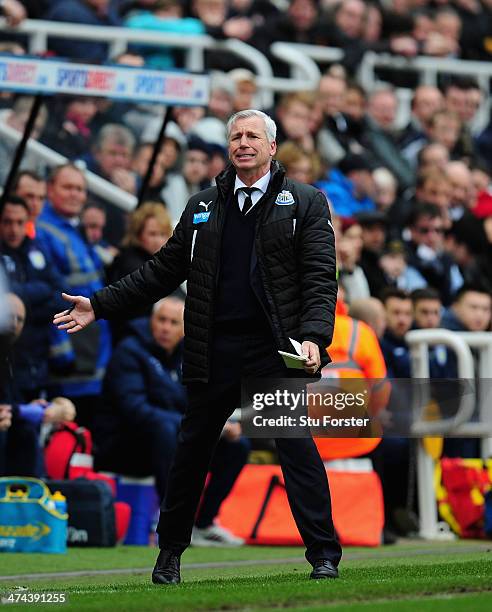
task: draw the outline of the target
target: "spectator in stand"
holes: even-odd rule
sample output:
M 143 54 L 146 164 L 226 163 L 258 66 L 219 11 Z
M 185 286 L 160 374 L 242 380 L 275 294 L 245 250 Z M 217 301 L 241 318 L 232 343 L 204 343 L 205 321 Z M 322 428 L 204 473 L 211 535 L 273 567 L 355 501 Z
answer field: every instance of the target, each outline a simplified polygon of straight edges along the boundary
M 466 159 L 469 163 L 475 160 L 477 155 L 477 151 L 471 129 L 475 115 L 480 105 L 481 91 L 477 81 L 472 77 L 460 77 L 448 81 L 443 87 L 445 108 L 450 111 L 456 113 L 461 121 L 460 130 L 457 140 L 452 150 L 453 157 L 457 159 Z
M 355 300 L 350 304 L 349 315 L 355 319 L 363 321 L 373 329 L 378 339 L 383 337 L 386 327 L 386 314 L 384 306 L 380 299 L 372 297 Z
M 392 88 L 387 87 L 374 92 L 369 96 L 368 111 L 368 123 L 364 139 L 364 143 L 367 149 L 371 151 L 378 162 L 389 169 L 396 176 L 401 191 L 413 186 L 414 176 L 411 166 L 403 157 L 398 144 L 395 124 L 398 107 L 398 102 L 395 92 Z
M 337 168 L 333 168 L 329 173 L 327 179 L 320 180 L 316 184 L 326 195 L 329 200 L 336 215 L 343 217 L 351 217 L 360 212 L 374 210 L 375 206 L 374 198 L 374 184 L 371 172 L 372 168 L 369 161 L 365 156 L 349 154 L 339 163 Z
M 22 300 L 25 313 L 25 324 L 16 345 L 13 357 L 13 364 L 18 395 L 21 401 L 27 402 L 39 397 L 46 392 L 49 354 L 51 341 L 51 320 L 53 311 L 64 307 L 60 292 L 66 291 L 66 285 L 61 275 L 52 264 L 47 254 L 36 241 L 29 238 L 26 231 L 29 214 L 28 206 L 24 200 L 16 196 L 9 196 L 0 211 L 0 265 L 4 268 L 11 290 Z
M 78 159 L 87 153 L 92 143 L 91 122 L 97 112 L 96 99 L 87 96 L 73 97 L 63 98 L 51 116 L 41 138 L 42 143 L 69 159 Z
M 286 169 L 286 176 L 295 180 L 308 184 L 313 184 L 319 177 L 321 170 L 321 161 L 319 157 L 315 152 L 309 153 L 295 143 L 290 141 L 286 141 L 277 149 L 276 158 Z
M 415 90 L 411 105 L 411 117 L 409 122 L 399 135 L 398 141 L 403 153 L 404 157 L 415 167 L 416 156 L 420 149 L 427 144 L 429 140 L 428 133 L 430 121 L 433 114 L 443 108 L 443 95 L 437 87 L 426 85 L 421 85 Z
M 4 123 L 9 127 L 22 134 L 26 126 L 34 99 L 28 96 L 18 96 L 14 101 L 11 109 L 7 109 L 0 111 L 0 122 Z M 17 144 L 2 138 L 0 145 L 0 185 L 4 185 L 8 175 L 12 161 L 14 157 L 17 146 Z M 43 173 L 45 166 L 33 155 L 28 152 L 24 154 L 21 164 L 21 169 L 28 169 L 36 172 Z M 31 134 L 32 140 L 37 140 L 44 128 L 47 117 L 47 110 L 43 105 L 39 112 Z
M 271 63 L 276 76 L 289 76 L 286 65 L 270 54 L 270 44 L 277 41 L 285 42 L 326 45 L 330 42 L 326 32 L 326 25 L 321 18 L 320 8 L 317 0 L 290 0 L 286 11 L 266 19 L 263 25 L 255 29 L 252 39 L 259 50 L 267 56 Z
M 172 234 L 172 227 L 170 217 L 163 204 L 149 201 L 144 203 L 130 215 L 127 232 L 122 242 L 122 248 L 119 254 L 115 259 L 108 273 L 108 282 L 113 283 L 135 270 L 148 260 L 165 244 Z
M 31 239 L 35 238 L 36 230 L 36 223 L 38 218 L 42 211 L 46 197 L 47 188 L 46 181 L 36 173 L 31 171 L 25 170 L 18 173 L 12 185 L 12 192 L 18 197 L 23 199 L 29 207 L 29 219 L 26 225 L 26 235 Z
M 412 302 L 409 294 L 402 290 L 397 288 L 388 288 L 381 295 L 381 299 L 385 308 L 386 318 L 386 330 L 380 342 L 385 360 L 389 378 L 403 378 L 407 379 L 411 378 L 410 357 L 410 350 L 408 345 L 405 340 L 405 334 L 411 329 L 413 316 L 412 309 Z
M 134 29 L 154 31 L 182 36 L 193 36 L 205 34 L 206 30 L 204 24 L 197 18 L 183 16 L 183 6 L 180 0 L 155 0 L 152 4 L 148 5 L 145 10 L 134 12 L 125 20 L 125 26 Z M 176 61 L 172 49 L 161 46 L 157 48 L 147 45 L 139 48 L 148 67 L 163 70 L 175 67 Z
M 311 92 L 294 92 L 283 95 L 275 108 L 275 117 L 278 128 L 277 137 L 277 143 L 281 145 L 285 141 L 289 141 L 293 142 L 306 151 L 312 152 L 316 149 L 314 139 L 309 129 L 310 116 L 314 106 L 314 100 Z
M 427 287 L 426 281 L 423 277 L 416 269 L 411 266 L 407 265 L 407 259 L 404 244 L 398 240 L 391 240 L 384 248 L 379 261 L 379 265 L 383 272 L 385 277 L 385 285 L 388 287 L 396 287 L 405 291 L 410 292 L 416 289 Z
M 385 214 L 378 211 L 369 211 L 357 215 L 357 219 L 362 228 L 362 236 L 363 246 L 359 263 L 366 277 L 369 287 L 371 295 L 378 298 L 386 285 L 386 278 L 379 264 L 380 259 L 386 242 L 387 232 L 387 218 Z
M 449 214 L 452 220 L 459 220 L 465 214 L 475 207 L 477 197 L 476 190 L 474 189 L 471 172 L 468 166 L 463 161 L 449 161 L 446 167 L 446 172 L 449 179 L 451 189 Z
M 94 253 L 92 247 L 85 242 L 79 231 L 80 214 L 86 202 L 87 195 L 85 178 L 81 170 L 72 164 L 64 164 L 53 169 L 48 181 L 48 200 L 38 220 L 37 231 L 37 238 L 57 270 L 62 276 L 72 294 L 87 296 L 102 287 L 102 264 Z M 55 349 L 57 353 L 66 355 L 68 359 L 73 358 L 72 368 L 69 374 L 59 378 L 53 377 L 50 381 L 51 391 L 59 393 L 71 399 L 76 405 L 79 424 L 86 426 L 90 429 L 92 418 L 99 408 L 101 400 L 102 381 L 110 355 L 111 343 L 108 322 L 101 320 L 92 328 L 87 330 L 75 340 L 66 335 Z
M 42 399 L 37 399 L 27 403 L 18 397 L 14 380 L 11 384 L 0 387 L 0 476 L 9 476 L 13 475 L 39 478 L 43 476 L 43 463 L 41 450 L 39 444 L 40 433 L 39 428 L 41 424 L 56 424 L 65 421 L 73 421 L 75 414 L 75 408 L 71 401 L 63 397 L 57 397 L 48 402 Z M 13 345 L 21 335 L 26 317 L 26 311 L 23 303 L 17 295 L 11 293 L 6 296 L 12 319 L 10 333 L 10 341 Z
M 105 390 L 109 408 L 99 418 L 96 437 L 100 442 L 96 463 L 98 468 L 139 476 L 154 475 L 160 499 L 165 493 L 169 468 L 175 453 L 181 420 L 187 404 L 187 392 L 180 382 L 181 372 L 184 302 L 171 297 L 160 300 L 154 307 L 150 319 L 139 319 L 131 322 L 132 335 L 124 339 L 115 350 L 105 381 Z M 221 504 L 229 493 L 248 457 L 249 442 L 241 436 L 241 425 L 229 420 L 224 427 L 215 456 L 209 469 L 211 476 L 196 518 L 192 538 L 192 545 L 241 545 L 243 541 L 213 523 Z
M 436 329 L 441 327 L 442 303 L 439 294 L 434 288 L 415 289 L 411 294 L 413 309 L 414 328 L 419 329 Z M 442 345 L 429 346 L 429 377 L 436 379 L 444 379 L 453 378 L 455 374 L 452 366 L 447 348 Z
M 454 157 L 454 151 L 459 139 L 462 127 L 462 123 L 457 113 L 446 110 L 438 111 L 431 117 L 428 130 L 430 141 L 436 143 L 443 145 L 449 153 L 450 157 Z
M 377 167 L 372 173 L 375 188 L 374 199 L 376 207 L 380 212 L 386 213 L 394 206 L 398 206 L 397 198 L 398 184 L 396 179 L 392 173 L 385 167 Z
M 451 222 L 452 185 L 449 173 L 436 169 L 425 172 L 420 172 L 417 176 L 416 189 L 415 193 L 417 202 L 432 204 L 438 207 L 441 213 L 445 228 L 450 227 Z
M 424 172 L 432 168 L 437 168 L 444 171 L 447 164 L 450 158 L 449 151 L 444 145 L 436 142 L 432 142 L 423 146 L 417 154 L 418 170 L 420 172 Z
M 86 160 L 89 169 L 120 188 L 132 194 L 136 194 L 137 180 L 135 173 L 130 169 L 136 143 L 135 137 L 129 129 L 121 125 L 115 124 L 107 124 L 101 130 L 97 136 L 93 152 Z M 104 203 L 107 216 L 107 224 L 104 238 L 112 245 L 118 247 L 124 234 L 126 223 L 126 214 L 121 208 L 109 203 Z
M 164 154 L 162 148 L 157 157 L 144 197 L 149 200 L 156 201 L 163 201 L 161 193 L 166 183 L 166 167 Z M 154 144 L 144 142 L 136 147 L 132 163 L 132 170 L 136 173 L 137 179 L 137 191 L 139 191 L 143 180 L 145 176 L 153 154 Z
M 80 227 L 82 235 L 87 243 L 91 246 L 96 257 L 96 265 L 100 260 L 105 267 L 109 266 L 113 261 L 119 250 L 104 241 L 103 236 L 106 223 L 106 212 L 103 206 L 95 202 L 89 202 L 82 211 L 80 219 Z
M 492 291 L 492 261 L 490 257 L 490 247 L 482 223 L 473 215 L 468 213 L 454 223 L 446 233 L 446 251 L 452 254 L 466 284 L 481 284 Z
M 209 186 L 208 169 L 211 156 L 211 150 L 209 145 L 198 137 L 192 136 L 188 141 L 188 149 L 185 154 L 182 171 L 180 174 L 176 173 L 168 176 L 166 185 L 161 193 L 163 197 L 172 220 L 173 226 L 175 226 L 179 220 L 189 198 L 193 194 Z
M 435 204 L 417 204 L 411 214 L 409 221 L 410 234 L 411 238 L 407 244 L 408 260 L 409 264 L 419 271 L 429 285 L 437 289 L 445 306 L 449 305 L 452 298 L 463 282 L 459 269 L 451 255 L 444 251 L 444 234 L 445 228 L 440 209 Z
M 444 313 L 442 317 L 442 326 L 453 331 L 488 331 L 491 325 L 492 303 L 492 298 L 490 293 L 485 289 L 479 285 L 463 285 L 455 295 L 451 305 Z
M 328 165 L 333 166 L 342 160 L 349 151 L 349 144 L 346 140 L 346 135 L 348 128 L 347 122 L 342 112 L 344 108 L 347 84 L 345 78 L 328 74 L 324 74 L 320 80 L 318 88 L 318 95 L 323 115 L 323 122 L 317 136 L 317 148 L 322 158 Z
M 368 298 L 370 294 L 367 280 L 363 271 L 358 264 L 361 254 L 363 244 L 362 239 L 362 229 L 358 222 L 353 218 L 344 218 L 339 222 L 335 222 L 334 226 L 336 233 L 336 246 L 337 262 L 339 273 L 339 284 L 343 287 L 345 294 L 345 300 L 347 304 L 351 304 L 354 300 L 359 299 Z
M 443 328 L 459 332 L 474 332 L 491 331 L 492 297 L 490 292 L 481 285 L 468 285 L 464 284 L 456 294 L 451 305 L 443 314 L 441 324 Z M 445 440 L 443 455 L 450 457 L 456 457 L 475 458 L 480 456 L 478 439 L 469 439 L 450 438 Z M 458 370 L 455 356 L 451 354 L 450 359 L 452 366 L 452 378 L 458 378 Z M 474 359 L 475 371 L 478 372 L 479 362 L 478 354 L 472 349 Z
M 258 88 L 255 74 L 249 70 L 242 68 L 238 68 L 229 72 L 228 76 L 234 84 L 235 88 L 233 103 L 233 112 L 238 112 L 242 110 L 246 110 L 252 108 L 258 108 L 255 98 Z
M 348 82 L 343 105 L 343 115 L 347 124 L 344 136 L 345 140 L 345 145 L 352 153 L 362 153 L 366 150 L 363 145 L 364 135 L 367 125 L 367 120 L 366 116 L 367 108 L 367 95 L 365 91 L 361 86 L 354 82 Z
M 462 25 L 459 14 L 450 6 L 442 6 L 436 10 L 434 18 L 434 24 L 435 32 L 443 38 L 448 47 L 447 57 L 456 58 L 460 56 L 460 40 Z
M 53 21 L 105 26 L 118 26 L 121 22 L 115 6 L 110 0 L 63 0 L 63 2 L 53 2 L 42 17 L 47 20 Z M 49 38 L 49 50 L 60 56 L 87 62 L 97 62 L 102 63 L 108 59 L 108 47 L 107 43 L 92 41 L 79 41 L 71 40 L 68 46 L 66 39 Z

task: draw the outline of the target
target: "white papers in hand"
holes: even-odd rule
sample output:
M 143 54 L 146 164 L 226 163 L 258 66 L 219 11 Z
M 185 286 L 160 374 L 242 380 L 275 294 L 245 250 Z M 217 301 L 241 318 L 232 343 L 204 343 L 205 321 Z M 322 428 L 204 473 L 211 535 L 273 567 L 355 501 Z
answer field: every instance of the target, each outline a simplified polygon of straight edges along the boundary
M 290 353 L 279 350 L 278 352 L 282 357 L 287 368 L 296 369 L 304 369 L 304 364 L 307 360 L 307 356 L 302 354 L 302 345 L 297 341 L 291 338 L 289 339 L 296 353 Z

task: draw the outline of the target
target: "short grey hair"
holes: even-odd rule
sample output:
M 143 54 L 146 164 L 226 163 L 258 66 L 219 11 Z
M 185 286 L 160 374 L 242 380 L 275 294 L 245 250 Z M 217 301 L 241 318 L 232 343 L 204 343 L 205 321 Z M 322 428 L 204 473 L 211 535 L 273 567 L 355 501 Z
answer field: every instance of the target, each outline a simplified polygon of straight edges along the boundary
M 127 147 L 133 153 L 136 143 L 136 138 L 130 130 L 124 126 L 119 124 L 106 124 L 99 132 L 96 139 L 96 149 L 100 150 L 105 142 L 110 142 L 118 145 Z
M 161 307 L 163 305 L 166 303 L 171 303 L 182 306 L 184 307 L 185 303 L 184 300 L 177 296 L 168 296 L 166 297 L 161 299 L 155 303 L 154 304 L 152 308 L 152 315 L 154 315 Z
M 265 113 L 261 111 L 253 109 L 249 109 L 247 110 L 243 110 L 236 113 L 231 116 L 227 123 L 226 129 L 227 133 L 227 139 L 229 140 L 233 125 L 240 119 L 246 119 L 256 117 L 263 119 L 265 126 L 265 131 L 267 138 L 270 143 L 276 140 L 277 126 L 271 117 Z

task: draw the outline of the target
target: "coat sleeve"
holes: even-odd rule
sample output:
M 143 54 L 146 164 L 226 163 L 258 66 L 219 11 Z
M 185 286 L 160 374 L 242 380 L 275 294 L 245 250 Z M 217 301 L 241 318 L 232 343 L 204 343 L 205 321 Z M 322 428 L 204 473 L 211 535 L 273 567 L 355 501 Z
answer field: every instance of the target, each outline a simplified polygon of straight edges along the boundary
M 185 279 L 187 274 L 189 258 L 187 254 L 186 225 L 186 220 L 190 205 L 185 210 L 170 239 L 152 258 L 140 267 L 117 282 L 98 291 L 91 297 L 91 303 L 97 319 L 103 318 L 108 319 L 127 318 L 135 314 L 141 313 L 143 307 L 151 305 L 157 301 L 173 292 Z
M 115 411 L 121 415 L 126 422 L 135 426 L 151 423 L 157 417 L 160 410 L 159 406 L 153 405 L 149 398 L 146 379 L 142 363 L 142 356 L 137 354 L 122 343 L 115 351 L 105 379 L 105 391 L 109 400 Z
M 328 203 L 323 193 L 317 191 L 309 202 L 303 222 L 300 238 L 301 284 L 302 292 L 301 322 L 300 335 L 303 341 L 308 340 L 316 343 L 322 348 L 327 348 L 331 343 L 333 332 L 337 294 L 335 239 Z

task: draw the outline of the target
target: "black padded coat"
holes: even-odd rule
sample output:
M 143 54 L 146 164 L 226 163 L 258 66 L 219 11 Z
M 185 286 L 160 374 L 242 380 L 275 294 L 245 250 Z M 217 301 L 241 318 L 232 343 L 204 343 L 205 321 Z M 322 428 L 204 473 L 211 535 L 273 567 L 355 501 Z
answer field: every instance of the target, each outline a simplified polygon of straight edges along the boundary
M 329 361 L 325 348 L 330 344 L 333 331 L 337 290 L 334 234 L 327 200 L 321 192 L 313 187 L 286 178 L 282 167 L 274 160 L 271 167 L 272 174 L 268 190 L 257 205 L 262 207 L 257 216 L 254 251 L 263 285 L 274 335 L 279 349 L 292 352 L 289 337 L 302 341 L 309 340 L 319 345 L 323 366 Z M 172 236 L 164 247 L 148 262 L 116 283 L 96 292 L 91 299 L 96 318 L 121 318 L 172 293 L 183 281 L 187 280 L 183 382 L 208 382 L 210 368 L 209 357 L 214 315 L 214 303 L 218 278 L 221 234 L 224 224 L 226 206 L 233 201 L 235 170 L 230 166 L 216 179 L 217 186 L 202 191 L 191 197 Z

